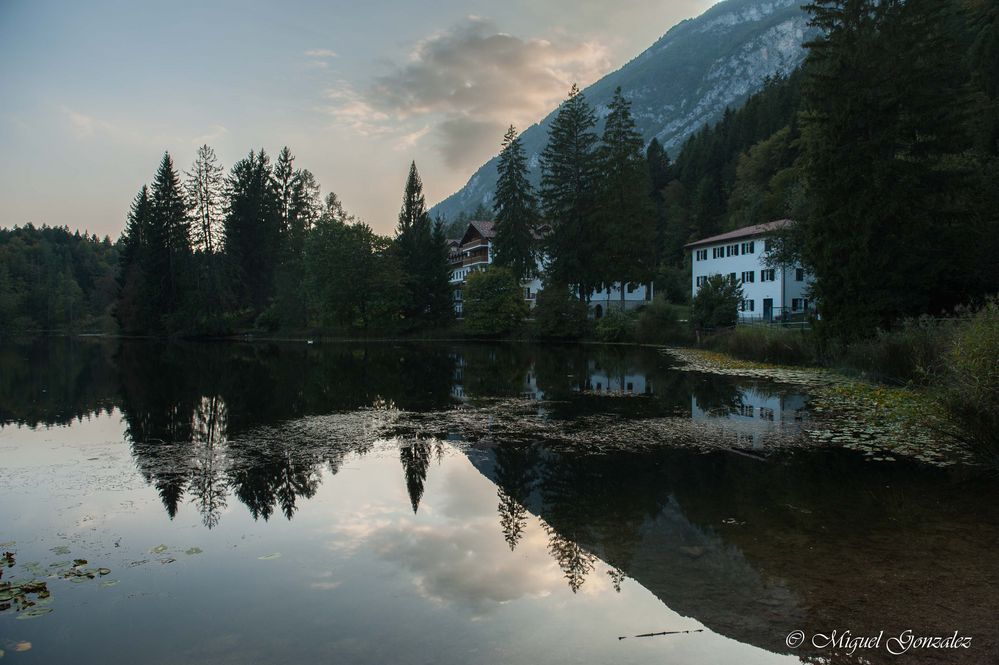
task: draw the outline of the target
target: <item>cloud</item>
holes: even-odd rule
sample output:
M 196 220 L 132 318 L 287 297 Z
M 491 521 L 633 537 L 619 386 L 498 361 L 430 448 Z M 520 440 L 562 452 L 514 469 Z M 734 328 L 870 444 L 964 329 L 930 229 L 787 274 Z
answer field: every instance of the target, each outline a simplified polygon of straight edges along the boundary
M 504 128 L 511 123 L 522 127 L 537 121 L 564 98 L 573 81 L 587 86 L 610 68 L 607 48 L 594 41 L 578 41 L 564 34 L 550 39 L 525 39 L 501 32 L 490 20 L 470 16 L 465 22 L 417 42 L 404 63 L 394 65 L 391 70 L 358 89 L 343 82 L 327 96 L 333 102 L 330 111 L 337 121 L 367 135 L 377 134 L 379 128 L 388 128 L 392 134 L 407 135 L 427 125 L 446 164 L 458 170 L 476 165 L 497 151 Z
M 305 52 L 305 55 L 311 58 L 334 58 L 338 57 L 338 53 L 329 49 L 321 48 L 319 49 L 312 49 Z
M 139 126 L 125 122 L 113 122 L 63 106 L 61 111 L 67 122 L 71 133 L 77 140 L 87 140 L 98 136 L 125 145 L 162 148 L 168 146 L 180 144 L 194 146 L 212 143 L 221 139 L 228 134 L 228 128 L 218 124 L 210 126 L 205 133 L 197 135 L 180 135 L 154 128 Z

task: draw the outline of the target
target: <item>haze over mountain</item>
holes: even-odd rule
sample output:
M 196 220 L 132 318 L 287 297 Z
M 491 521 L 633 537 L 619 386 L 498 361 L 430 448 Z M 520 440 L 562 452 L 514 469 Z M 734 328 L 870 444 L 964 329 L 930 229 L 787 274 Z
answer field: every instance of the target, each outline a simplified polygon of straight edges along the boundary
M 633 60 L 583 90 L 586 99 L 602 118 L 615 89 L 620 86 L 631 103 L 636 123 L 646 141 L 656 137 L 672 155 L 688 136 L 721 116 L 727 107 L 736 106 L 760 88 L 766 77 L 790 73 L 806 56 L 802 44 L 811 34 L 807 15 L 801 8 L 801 0 L 725 0 L 698 17 L 681 22 Z M 493 157 L 476 171 L 464 187 L 433 207 L 430 215 L 453 219 L 463 212 L 471 212 L 480 204 L 490 205 L 495 187 L 497 158 Z M 540 122 L 522 131 L 522 138 L 535 183 L 540 180 L 539 156 L 547 141 L 549 126 L 555 115 L 554 110 Z

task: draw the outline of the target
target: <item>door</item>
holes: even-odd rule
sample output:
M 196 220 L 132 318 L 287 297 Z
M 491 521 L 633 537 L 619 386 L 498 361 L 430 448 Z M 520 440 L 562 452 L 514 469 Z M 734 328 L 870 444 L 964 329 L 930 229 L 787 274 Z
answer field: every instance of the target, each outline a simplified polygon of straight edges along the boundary
M 763 319 L 766 321 L 772 321 L 773 313 L 773 298 L 764 298 L 763 301 Z

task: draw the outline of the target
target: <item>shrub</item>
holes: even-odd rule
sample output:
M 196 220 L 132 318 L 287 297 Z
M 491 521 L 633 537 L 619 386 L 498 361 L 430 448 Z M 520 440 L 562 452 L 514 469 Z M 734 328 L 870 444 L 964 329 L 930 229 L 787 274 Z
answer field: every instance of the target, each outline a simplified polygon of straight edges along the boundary
M 957 436 L 975 445 L 995 458 L 999 457 L 999 300 L 994 299 L 989 302 L 963 325 L 956 330 L 952 346 L 946 355 L 947 369 L 942 375 L 941 399 L 958 431 Z
M 830 360 L 831 364 L 858 372 L 873 380 L 885 383 L 902 384 L 914 383 L 923 385 L 931 383 L 946 367 L 948 351 L 952 345 L 956 327 L 964 324 L 958 320 L 941 320 L 925 316 L 903 321 L 892 331 L 879 330 L 874 337 L 855 341 L 844 347 L 833 347 Z
M 483 336 L 496 336 L 508 334 L 516 330 L 529 312 L 517 279 L 508 269 L 495 266 L 486 271 L 472 273 L 467 280 L 465 288 L 464 321 L 465 329 L 469 334 Z
M 653 301 L 638 312 L 635 334 L 636 339 L 641 342 L 654 344 L 677 343 L 689 343 L 691 338 L 688 322 L 680 322 L 679 312 L 689 308 L 670 304 L 663 295 L 657 295 Z
M 588 324 L 587 319 L 588 313 L 586 304 L 573 297 L 567 287 L 552 284 L 547 286 L 538 293 L 536 307 L 534 311 L 538 335 L 542 337 L 565 339 L 572 339 L 581 337 L 585 334 Z
M 722 275 L 715 275 L 707 278 L 706 282 L 700 287 L 692 302 L 691 314 L 694 325 L 700 329 L 710 329 L 734 326 L 738 319 L 738 306 L 743 297 L 742 287 Z
M 634 316 L 619 309 L 610 309 L 596 324 L 596 336 L 600 341 L 611 343 L 632 341 L 634 337 L 635 323 Z
M 708 337 L 705 343 L 711 349 L 748 360 L 779 364 L 810 364 L 816 360 L 814 337 L 812 331 L 768 326 L 740 326 Z

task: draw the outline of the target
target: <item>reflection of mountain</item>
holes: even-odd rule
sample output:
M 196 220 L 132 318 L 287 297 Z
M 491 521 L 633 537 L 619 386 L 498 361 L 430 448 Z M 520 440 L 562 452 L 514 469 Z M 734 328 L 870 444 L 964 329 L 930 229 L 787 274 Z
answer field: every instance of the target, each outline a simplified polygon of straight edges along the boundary
M 725 453 L 706 454 L 674 449 L 568 455 L 539 445 L 532 453 L 523 445 L 508 452 L 503 447 L 477 447 L 468 452 L 471 462 L 498 485 L 501 529 L 508 533 L 511 496 L 523 497 L 522 508 L 538 515 L 551 529 L 551 549 L 574 591 L 586 581 L 586 557 L 595 555 L 651 591 L 673 610 L 693 617 L 720 634 L 772 651 L 785 653 L 784 637 L 795 628 L 811 633 L 849 629 L 855 634 L 898 634 L 907 629 L 946 636 L 956 630 L 975 636 L 982 650 L 967 662 L 991 662 L 999 652 L 992 615 L 999 565 L 988 544 L 999 542 L 999 490 L 993 478 L 968 477 L 914 465 L 873 465 L 843 451 L 796 453 L 767 463 Z M 802 648 L 799 655 L 831 655 Z M 883 654 L 861 654 L 876 660 Z

